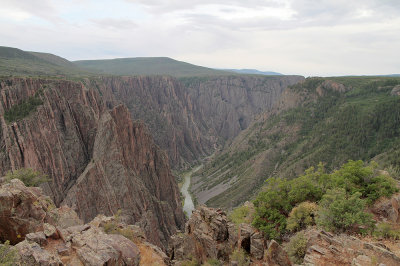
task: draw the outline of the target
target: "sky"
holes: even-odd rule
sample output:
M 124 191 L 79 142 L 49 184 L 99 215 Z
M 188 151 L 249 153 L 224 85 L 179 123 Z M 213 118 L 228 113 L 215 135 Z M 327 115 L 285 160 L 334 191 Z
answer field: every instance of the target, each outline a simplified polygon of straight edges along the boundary
M 111 1 L 97 0 L 0 0 L 0 46 L 8 46 L 30 51 L 47 52 L 72 60 L 165 56 L 195 64 L 215 68 L 252 68 L 264 71 L 274 71 L 286 74 L 299 74 L 307 76 L 367 75 L 400 73 L 400 0 L 218 0 L 115 0 Z

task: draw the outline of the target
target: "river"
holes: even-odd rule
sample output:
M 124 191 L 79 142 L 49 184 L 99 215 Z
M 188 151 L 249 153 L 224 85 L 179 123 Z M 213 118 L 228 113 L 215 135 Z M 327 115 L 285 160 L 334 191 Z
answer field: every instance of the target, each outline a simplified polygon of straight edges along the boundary
M 196 209 L 195 208 L 192 198 L 191 194 L 189 193 L 189 189 L 191 180 L 191 176 L 200 169 L 203 165 L 200 165 L 194 168 L 189 172 L 184 175 L 184 182 L 181 188 L 181 192 L 184 197 L 184 203 L 183 210 L 187 213 L 188 217 L 190 217 L 192 213 L 192 210 Z

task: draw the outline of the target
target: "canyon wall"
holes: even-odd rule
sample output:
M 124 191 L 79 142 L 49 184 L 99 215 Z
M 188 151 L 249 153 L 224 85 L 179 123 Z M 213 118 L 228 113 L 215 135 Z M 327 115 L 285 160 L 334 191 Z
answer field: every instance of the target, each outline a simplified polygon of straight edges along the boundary
M 0 80 L 0 175 L 4 175 L 7 171 L 27 167 L 35 169 L 47 174 L 52 181 L 44 185 L 45 193 L 50 195 L 57 205 L 66 204 L 72 205 L 82 219 L 89 221 L 100 213 L 113 216 L 120 208 L 122 217 L 129 223 L 137 223 L 143 227 L 150 241 L 162 247 L 166 247 L 168 237 L 183 226 L 184 220 L 178 188 L 169 167 L 167 155 L 156 146 L 143 123 L 132 121 L 131 116 L 125 106 L 113 106 L 111 101 L 105 102 L 97 89 L 87 87 L 79 82 L 23 78 L 15 78 Z M 14 106 L 24 106 L 30 97 L 39 98 L 43 103 L 19 121 L 6 121 L 4 114 Z

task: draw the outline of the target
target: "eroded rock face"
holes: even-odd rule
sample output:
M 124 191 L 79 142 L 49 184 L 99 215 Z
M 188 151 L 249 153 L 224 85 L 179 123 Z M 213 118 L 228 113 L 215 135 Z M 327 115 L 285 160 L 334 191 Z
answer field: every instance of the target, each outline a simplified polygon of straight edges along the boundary
M 164 248 L 169 237 L 179 228 L 183 227 L 184 220 L 178 188 L 170 170 L 167 156 L 154 143 L 147 129 L 142 122 L 133 122 L 127 108 L 123 106 L 114 106 L 115 101 L 100 96 L 99 89 L 86 86 L 79 82 L 59 80 L 47 80 L 27 78 L 15 78 L 0 81 L 0 175 L 4 175 L 7 171 L 24 167 L 36 169 L 48 175 L 52 181 L 43 186 L 44 190 L 53 199 L 57 206 L 68 204 L 73 207 L 81 218 L 87 222 L 100 213 L 112 216 L 120 208 L 127 222 L 136 223 L 144 228 L 149 241 Z M 3 113 L 21 102 L 36 94 L 44 103 L 26 117 L 18 121 L 6 122 Z
M 287 254 L 281 246 L 274 240 L 272 240 L 269 244 L 268 248 L 266 251 L 265 259 L 266 265 L 271 266 L 288 266 L 292 265 L 292 264 Z M 320 264 L 315 264 L 318 265 Z
M 204 262 L 209 258 L 213 258 L 224 261 L 229 261 L 229 256 L 236 247 L 237 239 L 237 231 L 234 225 L 228 221 L 225 213 L 219 209 L 208 208 L 204 206 L 199 206 L 192 214 L 185 227 L 185 232 L 183 235 L 182 233 L 172 236 L 170 242 L 169 255 L 172 260 L 183 260 L 188 259 L 193 256 L 200 262 Z
M 183 167 L 214 151 L 220 142 L 234 137 L 249 125 L 254 115 L 270 109 L 285 88 L 304 79 L 303 77 L 297 76 L 268 77 L 256 76 L 231 76 L 177 79 L 170 77 L 152 77 L 140 76 L 138 77 L 105 77 L 98 81 L 90 81 L 91 85 L 99 87 L 107 98 L 112 98 L 124 103 L 129 109 L 134 119 L 144 120 L 149 126 L 150 131 L 156 142 L 161 148 L 167 151 L 172 168 Z

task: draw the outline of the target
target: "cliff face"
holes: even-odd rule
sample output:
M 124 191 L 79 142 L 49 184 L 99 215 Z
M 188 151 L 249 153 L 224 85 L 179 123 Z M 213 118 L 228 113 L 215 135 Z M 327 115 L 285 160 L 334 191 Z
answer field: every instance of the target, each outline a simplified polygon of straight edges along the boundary
M 131 223 L 138 223 L 143 227 L 151 242 L 165 247 L 167 238 L 184 224 L 178 188 L 169 168 L 167 157 L 154 143 L 145 126 L 140 123 L 133 123 L 129 113 L 124 106 L 112 107 L 112 101 L 108 102 L 108 108 L 96 89 L 92 89 L 79 83 L 59 80 L 21 79 L 16 78 L 0 81 L 0 121 L 1 125 L 0 138 L 0 174 L 4 175 L 7 171 L 24 167 L 34 168 L 48 174 L 52 181 L 44 187 L 46 193 L 52 197 L 56 204 L 66 203 L 74 206 L 80 217 L 87 221 L 93 218 L 99 213 L 110 215 L 121 209 L 123 217 Z M 23 106 L 27 99 L 35 95 L 43 102 L 36 110 L 17 122 L 5 122 L 4 113 L 14 106 Z
M 268 77 L 258 76 L 231 76 L 188 78 L 177 79 L 170 77 L 153 76 L 151 77 L 105 77 L 95 81 L 88 81 L 92 87 L 97 87 L 107 99 L 124 103 L 130 109 L 133 119 L 142 119 L 149 125 L 150 131 L 158 145 L 168 153 L 171 165 L 175 168 L 183 167 L 214 151 L 217 146 L 225 141 L 233 138 L 242 130 L 248 127 L 254 116 L 259 113 L 270 109 L 286 87 L 300 81 L 304 77 L 296 76 Z

